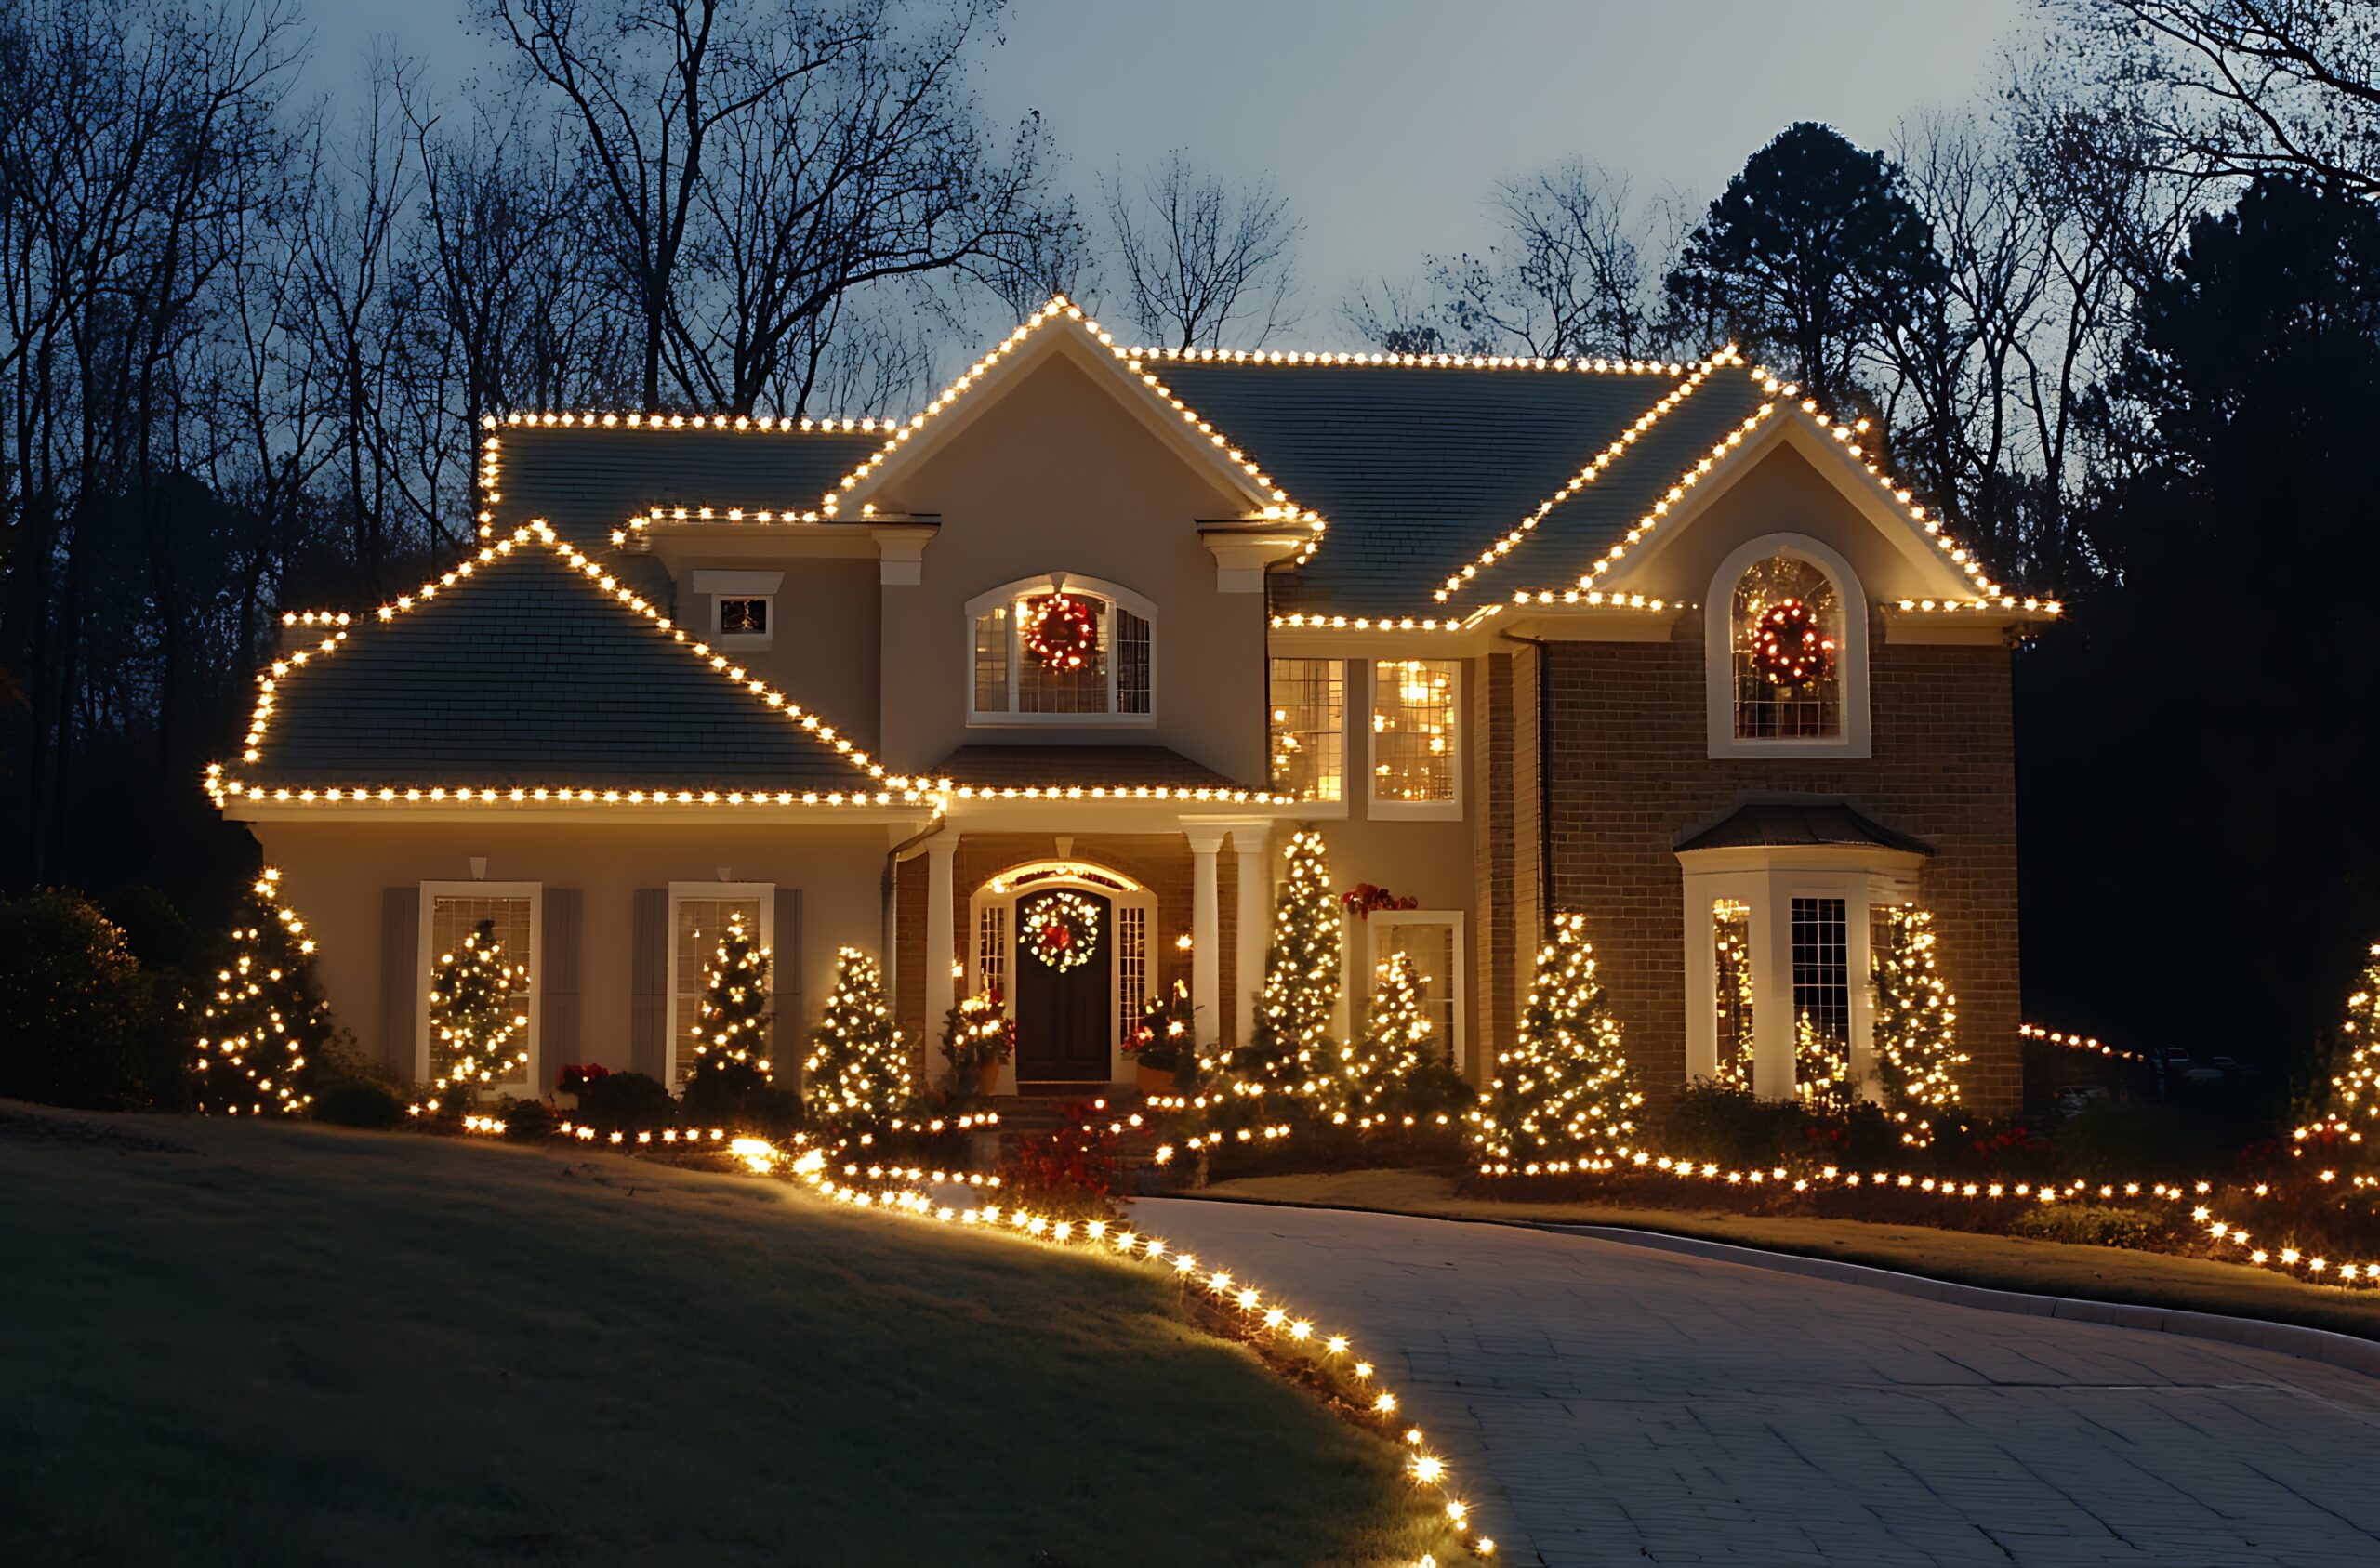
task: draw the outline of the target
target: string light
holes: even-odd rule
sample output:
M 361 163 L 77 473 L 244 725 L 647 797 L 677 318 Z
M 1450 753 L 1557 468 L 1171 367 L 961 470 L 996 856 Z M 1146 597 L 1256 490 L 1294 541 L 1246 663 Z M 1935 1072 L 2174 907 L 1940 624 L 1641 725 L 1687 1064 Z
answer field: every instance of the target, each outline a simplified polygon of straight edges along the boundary
M 745 1080 L 765 1085 L 774 1081 L 773 1064 L 763 1052 L 771 1016 L 769 1009 L 772 947 L 757 943 L 741 909 L 729 911 L 727 929 L 721 933 L 706 966 L 696 1019 L 692 1027 L 695 1074 L 708 1072 L 731 1081 Z
M 1972 1059 L 1956 1048 L 1956 1001 L 1937 970 L 1932 913 L 1910 903 L 1884 909 L 1884 927 L 1873 958 L 1876 1004 L 1872 1034 L 1885 1100 L 1904 1122 L 1903 1142 L 1918 1147 L 1929 1146 L 1933 1131 L 1929 1113 L 1956 1107 L 1962 1097 L 1955 1071 Z
M 218 971 L 214 994 L 204 1006 L 192 1061 L 200 1109 L 229 1114 L 302 1112 L 313 1099 L 298 1087 L 299 1075 L 307 1064 L 307 1041 L 328 1031 L 324 1004 L 311 995 L 310 969 L 316 944 L 295 912 L 279 900 L 280 871 L 266 867 L 249 889 L 257 919 L 231 932 L 236 948 L 231 965 Z
M 2367 1127 L 2380 1128 L 2380 942 L 2371 946 L 2360 987 L 2349 996 L 2340 1032 L 2354 1046 L 2344 1070 L 2331 1077 L 2327 1100 L 2314 1119 L 2294 1130 L 2294 1153 L 2302 1156 L 2304 1143 L 2315 1138 L 2336 1138 L 2357 1146 L 2364 1145 Z
M 853 946 L 840 948 L 834 983 L 803 1067 L 808 1093 L 834 1116 L 859 1121 L 884 1121 L 916 1098 L 909 1051 L 892 1019 L 883 990 L 881 970 L 876 960 Z
M 438 1074 L 431 1095 L 409 1109 L 416 1115 L 438 1111 L 527 1066 L 527 1016 L 515 1000 L 530 989 L 527 969 L 508 962 L 491 919 L 481 919 L 456 951 L 441 955 L 428 996 L 430 1028 Z
M 1621 1048 L 1620 1026 L 1603 1002 L 1592 946 L 1585 939 L 1585 915 L 1566 911 L 1554 916 L 1550 940 L 1540 949 L 1515 1045 L 1498 1053 L 1490 1079 L 1470 1118 L 1483 1174 L 1562 1172 L 1603 1166 L 1609 1140 L 1628 1137 L 1643 1100 Z
M 1322 837 L 1311 828 L 1301 828 L 1286 846 L 1284 873 L 1276 903 L 1266 971 L 1250 1045 L 1256 1074 L 1263 1086 L 1294 1094 L 1313 1093 L 1332 1070 L 1340 1055 L 1329 1031 L 1339 998 L 1342 929 L 1339 902 L 1332 893 Z

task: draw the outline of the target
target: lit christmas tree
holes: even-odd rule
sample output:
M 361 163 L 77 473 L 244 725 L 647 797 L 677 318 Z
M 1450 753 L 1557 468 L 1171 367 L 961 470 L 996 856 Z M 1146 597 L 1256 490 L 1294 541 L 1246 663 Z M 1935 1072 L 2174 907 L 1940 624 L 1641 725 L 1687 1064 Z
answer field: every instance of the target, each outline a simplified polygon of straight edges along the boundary
M 714 1074 L 736 1088 L 773 1082 L 773 1062 L 767 1058 L 772 949 L 757 944 L 741 911 L 732 912 L 705 970 L 705 987 L 693 1030 L 695 1074 Z
M 1488 1174 L 1560 1172 L 1598 1167 L 1633 1129 L 1633 1114 L 1644 1101 L 1621 1048 L 1620 1026 L 1604 1007 L 1582 914 L 1556 914 L 1551 939 L 1541 949 L 1516 1043 L 1498 1055 L 1489 1085 L 1472 1115 L 1473 1140 Z
M 2343 1037 L 2353 1048 L 2342 1071 L 2332 1076 L 2319 1111 L 2294 1132 L 2298 1154 L 2303 1155 L 2307 1140 L 2343 1140 L 2368 1160 L 2380 1143 L 2380 942 L 2371 947 L 2360 988 L 2347 997 L 2347 1015 L 2341 1024 Z M 2333 1157 L 2329 1150 L 2321 1150 L 2322 1157 Z
M 1321 1092 L 1322 1107 L 1335 1123 L 1350 1121 L 1366 1127 L 1385 1119 L 1401 1084 L 1421 1065 L 1434 1025 L 1424 1011 L 1425 982 L 1414 972 L 1407 955 L 1397 952 L 1377 966 L 1375 984 L 1364 1026 L 1357 1037 L 1342 1048 L 1341 1072 Z
M 1921 1148 L 1932 1142 L 1932 1113 L 1958 1105 L 1961 1092 L 1955 1071 L 1971 1059 L 1955 1046 L 1955 1001 L 1937 971 L 1931 913 L 1910 905 L 1886 910 L 1886 929 L 1873 958 L 1876 1007 L 1873 1033 L 1878 1071 L 1887 1107 L 1904 1123 L 1903 1141 Z
M 251 887 L 251 923 L 232 930 L 235 954 L 230 966 L 218 971 L 213 997 L 204 1006 L 192 1068 L 201 1110 L 230 1114 L 299 1112 L 311 1100 L 298 1082 L 309 1052 L 329 1034 L 326 1011 L 312 984 L 311 959 L 315 945 L 295 913 L 278 902 L 279 871 L 267 868 Z
M 526 1064 L 527 1015 L 516 1011 L 515 995 L 530 984 L 526 970 L 506 962 L 491 919 L 479 921 L 456 951 L 441 955 L 430 993 L 430 1023 L 433 1043 L 433 1064 L 441 1067 L 432 1093 L 422 1109 L 457 1114 L 478 1089 Z
M 878 963 L 856 948 L 840 948 L 834 985 L 804 1065 L 808 1096 L 831 1117 L 866 1121 L 886 1119 L 908 1104 L 915 1094 L 909 1051 L 892 1021 Z
M 1249 1054 L 1256 1076 L 1266 1088 L 1300 1094 L 1319 1092 L 1339 1060 L 1339 1048 L 1330 1037 L 1330 1025 L 1340 995 L 1341 919 L 1338 901 L 1331 891 L 1322 837 L 1311 829 L 1301 829 L 1287 846 L 1287 874 L 1276 899 L 1265 978 Z
M 1795 1039 L 1795 1094 L 1812 1112 L 1831 1116 L 1847 1115 L 1858 1102 L 1845 1048 L 1818 1030 L 1806 1010 L 1797 1018 Z

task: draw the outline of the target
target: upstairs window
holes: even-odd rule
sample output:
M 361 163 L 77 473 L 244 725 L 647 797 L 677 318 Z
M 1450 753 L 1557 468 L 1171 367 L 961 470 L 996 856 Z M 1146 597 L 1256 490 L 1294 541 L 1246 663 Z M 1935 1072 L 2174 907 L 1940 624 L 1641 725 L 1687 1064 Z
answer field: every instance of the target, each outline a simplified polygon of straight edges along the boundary
M 723 636 L 765 636 L 770 629 L 768 619 L 769 600 L 766 597 L 736 597 L 719 600 L 719 632 Z
M 1739 579 L 1733 596 L 1731 621 L 1734 734 L 1738 740 L 1824 740 L 1844 734 L 1843 671 L 1847 651 L 1843 605 L 1832 581 L 1817 564 L 1797 556 L 1777 555 L 1752 564 Z
M 1106 719 L 1144 722 L 1154 712 L 1154 607 L 1122 590 L 1064 578 L 1044 578 L 982 596 L 971 605 L 972 718 L 979 723 L 1073 723 Z
M 1442 814 L 1458 802 L 1457 705 L 1461 665 L 1454 660 L 1381 660 L 1375 661 L 1371 729 L 1372 797 L 1375 814 Z
M 1271 775 L 1273 789 L 1301 800 L 1336 802 L 1344 798 L 1345 717 L 1345 666 L 1340 660 L 1276 657 L 1270 661 L 1270 712 Z

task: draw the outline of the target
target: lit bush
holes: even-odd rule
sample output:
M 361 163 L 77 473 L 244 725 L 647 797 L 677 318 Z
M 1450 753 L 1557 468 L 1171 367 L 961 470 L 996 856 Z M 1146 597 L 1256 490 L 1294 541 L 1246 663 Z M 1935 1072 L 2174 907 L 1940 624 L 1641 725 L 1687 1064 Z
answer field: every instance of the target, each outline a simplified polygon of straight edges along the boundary
M 119 1109 L 150 1104 L 178 1081 L 178 1060 L 155 1014 L 154 993 L 119 930 L 83 894 L 53 889 L 22 900 L 0 902 L 0 1096 L 83 1108 Z

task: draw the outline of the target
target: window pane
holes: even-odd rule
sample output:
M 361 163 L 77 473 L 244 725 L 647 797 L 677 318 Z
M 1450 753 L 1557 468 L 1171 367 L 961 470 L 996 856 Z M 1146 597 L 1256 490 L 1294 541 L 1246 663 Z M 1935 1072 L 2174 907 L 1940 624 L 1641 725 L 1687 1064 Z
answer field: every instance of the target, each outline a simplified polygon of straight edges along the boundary
M 756 942 L 761 938 L 760 902 L 757 897 L 729 898 L 687 897 L 675 901 L 675 970 L 672 977 L 672 1084 L 682 1085 L 691 1074 L 695 1059 L 694 1033 L 699 1018 L 700 1001 L 705 986 L 705 972 L 733 914 L 741 913 Z
M 1051 668 L 1020 646 L 1017 660 L 1017 711 L 1030 713 L 1100 713 L 1109 711 L 1108 665 L 1114 648 L 1114 614 L 1105 601 L 1079 594 L 1071 596 L 1090 604 L 1097 611 L 1098 650 L 1078 668 Z M 1022 599 L 1012 612 L 1020 627 L 1052 596 L 1044 594 Z
M 1128 1043 L 1134 1038 L 1149 996 L 1148 911 L 1139 906 L 1118 903 L 1113 905 L 1117 944 L 1117 1025 L 1120 1038 Z
M 1792 945 L 1793 1001 L 1797 1016 L 1807 1016 L 1819 1037 L 1839 1048 L 1848 1043 L 1849 1007 L 1846 905 L 1843 899 L 1796 898 L 1792 901 Z
M 1129 714 L 1149 714 L 1152 710 L 1151 650 L 1151 628 L 1147 621 L 1120 607 L 1115 607 L 1112 617 L 1116 629 L 1116 657 L 1117 668 L 1115 712 Z
M 518 1013 L 529 1014 L 534 977 L 526 973 L 531 953 L 531 900 L 525 897 L 436 897 L 432 903 L 428 975 L 434 975 L 441 955 L 455 953 L 480 920 L 491 920 L 503 960 L 521 973 L 523 981 L 513 994 Z M 494 1079 L 492 1087 L 520 1093 L 529 1093 L 528 1067 L 516 1065 L 509 1074 Z M 442 1048 L 434 1029 L 430 1035 L 430 1075 L 434 1079 L 454 1064 L 455 1052 Z
M 1845 644 L 1842 608 L 1833 585 L 1817 566 L 1801 559 L 1778 556 L 1754 565 L 1738 583 L 1731 609 L 1736 731 L 1738 738 L 1822 738 L 1841 735 L 1839 654 Z M 1808 628 L 1805 643 L 1815 673 L 1800 682 L 1781 682 L 1758 658 L 1768 616 L 1791 603 L 1807 613 Z
M 1300 799 L 1333 801 L 1343 798 L 1344 710 L 1343 665 L 1337 660 L 1276 658 L 1271 661 L 1271 746 L 1273 788 Z
M 1005 996 L 1007 982 L 1007 907 L 1000 904 L 990 904 L 982 911 L 977 938 L 977 965 L 978 989 Z
M 1383 801 L 1448 801 L 1455 798 L 1455 705 L 1460 665 L 1452 661 L 1376 661 L 1373 719 L 1373 798 Z
M 1750 940 L 1750 911 L 1747 905 L 1736 900 L 1719 899 L 1712 905 L 1713 945 L 1716 974 L 1716 1080 L 1728 1087 L 1748 1089 L 1752 1086 L 1753 1021 L 1753 983 Z
M 979 712 L 1004 712 L 1009 710 L 1008 668 L 1009 610 L 1003 606 L 975 619 L 974 629 L 975 709 Z
M 1454 990 L 1455 936 L 1453 925 L 1440 922 L 1396 924 L 1377 913 L 1371 916 L 1375 962 L 1385 962 L 1395 954 L 1403 953 L 1422 993 L 1422 1009 L 1433 1024 L 1428 1052 L 1440 1060 L 1452 1061 L 1456 1039 Z
M 744 634 L 758 635 L 766 633 L 768 600 L 764 598 L 727 598 L 720 600 L 720 629 L 722 634 Z

